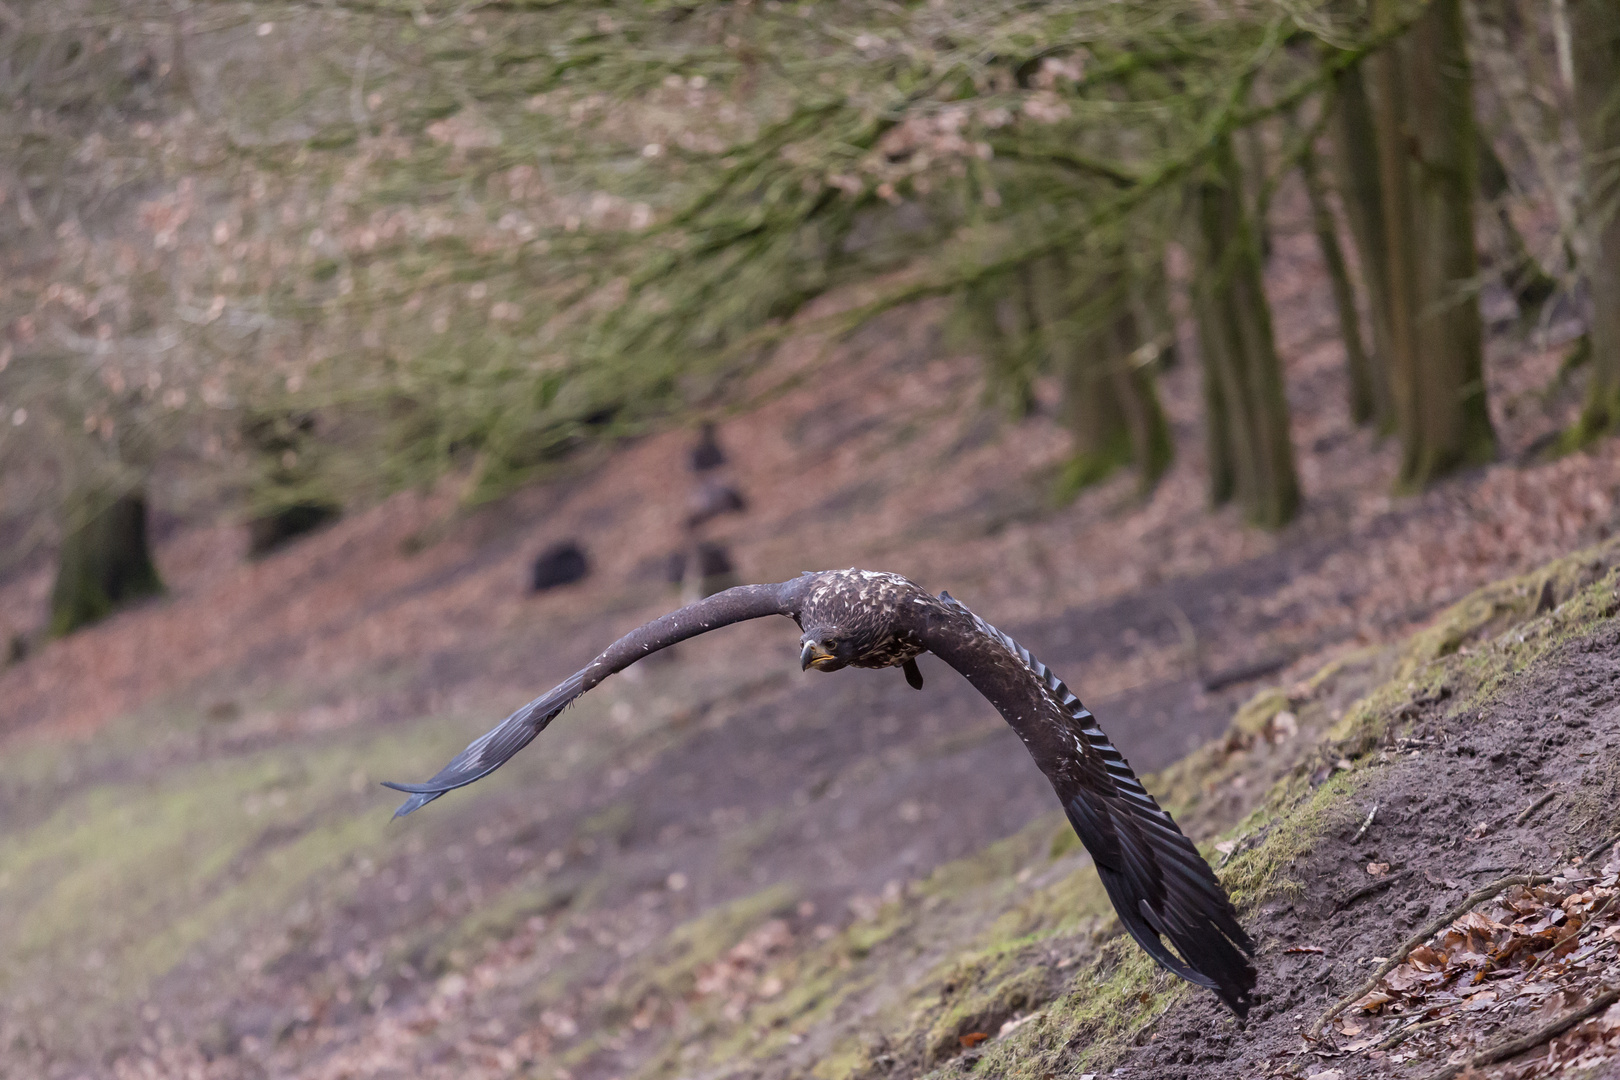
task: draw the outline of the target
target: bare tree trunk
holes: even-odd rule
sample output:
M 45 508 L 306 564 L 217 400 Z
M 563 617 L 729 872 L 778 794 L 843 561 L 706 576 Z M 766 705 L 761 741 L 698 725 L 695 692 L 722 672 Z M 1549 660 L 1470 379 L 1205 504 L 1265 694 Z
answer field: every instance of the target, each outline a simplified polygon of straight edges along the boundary
M 152 562 L 147 537 L 147 517 L 144 497 L 137 491 L 109 501 L 87 497 L 68 510 L 70 518 L 60 552 L 58 573 L 52 593 L 51 634 L 59 637 L 110 614 L 121 603 L 163 591 L 162 583 Z
M 1227 365 L 1224 356 L 1226 336 L 1216 332 L 1219 317 L 1212 304 L 1212 298 L 1194 285 L 1192 305 L 1198 333 L 1199 351 L 1203 367 L 1203 386 L 1206 454 L 1211 505 L 1218 507 L 1230 502 L 1236 495 L 1238 487 L 1238 470 L 1231 431 L 1232 420 L 1225 398 L 1221 373 Z
M 1590 327 L 1592 370 L 1588 399 L 1576 433 L 1585 438 L 1620 428 L 1620 6 L 1613 0 L 1572 0 L 1569 8 L 1578 126 L 1582 141 L 1584 193 L 1582 229 L 1585 249 L 1583 259 L 1592 307 Z
M 1066 259 L 1050 255 L 1031 268 L 1033 309 L 1041 326 L 1046 352 L 1061 385 L 1061 420 L 1072 436 L 1073 455 L 1059 481 L 1058 498 L 1065 498 L 1103 479 L 1132 460 L 1129 433 L 1120 411 L 1109 372 L 1113 358 L 1103 346 L 1095 327 L 1087 325 L 1089 313 L 1079 311 L 1079 298 L 1068 294 L 1072 283 Z
M 1477 137 L 1479 196 L 1493 209 L 1500 250 L 1494 252 L 1487 248 L 1486 265 L 1497 264 L 1504 284 L 1512 293 L 1519 307 L 1521 323 L 1533 323 L 1541 307 L 1557 292 L 1558 284 L 1530 251 L 1512 218 L 1506 200 L 1511 194 L 1511 184 L 1505 167 L 1487 137 Z
M 1418 488 L 1450 470 L 1493 460 L 1497 448 L 1487 408 L 1483 369 L 1483 333 L 1474 283 L 1479 273 L 1474 222 L 1477 157 L 1475 124 L 1461 0 L 1434 0 L 1409 35 L 1414 54 L 1405 74 L 1411 108 L 1409 119 L 1415 165 L 1413 236 L 1418 237 L 1418 303 L 1414 305 L 1418 388 L 1421 404 L 1419 438 L 1413 439 L 1415 459 L 1404 480 Z
M 1376 90 L 1373 111 L 1382 228 L 1383 278 L 1385 285 L 1385 314 L 1389 337 L 1387 358 L 1395 423 L 1403 441 L 1402 477 L 1407 476 L 1410 441 L 1419 421 L 1413 371 L 1417 363 L 1415 338 L 1416 256 L 1409 227 L 1413 214 L 1405 137 L 1406 127 L 1406 93 L 1402 78 L 1402 57 L 1397 46 L 1392 46 L 1365 61 Z M 1381 13 L 1388 4 L 1380 4 L 1376 10 Z
M 1579 169 L 1563 155 L 1572 108 L 1560 80 L 1543 64 L 1539 39 L 1539 18 L 1524 9 L 1545 7 L 1539 0 L 1475 0 L 1464 9 L 1476 44 L 1486 95 L 1499 103 L 1506 137 L 1519 154 L 1516 167 L 1533 172 L 1557 217 L 1560 234 L 1567 238 L 1578 230 L 1576 204 L 1579 200 Z
M 1243 207 L 1241 170 L 1229 138 L 1220 140 L 1206 176 L 1194 188 L 1197 263 L 1193 288 L 1205 372 L 1206 400 L 1211 406 L 1212 495 L 1219 501 L 1229 483 L 1216 471 L 1230 468 L 1230 492 L 1238 499 L 1249 522 L 1273 529 L 1289 522 L 1298 510 L 1299 498 L 1280 363 L 1276 352 L 1262 278 L 1258 237 Z
M 1088 290 L 1087 303 L 1079 306 L 1079 298 L 1069 295 L 1073 276 L 1066 259 L 1054 255 L 1030 267 L 1032 310 L 1053 367 L 1058 372 L 1063 390 L 1063 418 L 1074 439 L 1074 456 L 1059 481 L 1058 497 L 1068 497 L 1125 465 L 1136 464 L 1142 489 L 1149 490 L 1168 467 L 1173 453 L 1168 424 L 1158 400 L 1151 367 L 1137 353 L 1147 344 L 1140 330 L 1125 254 L 1117 250 L 1102 257 L 1110 266 Z
M 1033 328 L 1030 324 L 1029 295 L 1030 283 L 1025 270 L 1021 268 L 1010 273 L 974 282 L 965 289 L 957 315 L 971 337 L 984 354 L 990 392 L 1004 403 L 1013 415 L 1020 418 L 1030 415 L 1036 407 L 1030 350 Z
M 1243 153 L 1242 165 L 1250 181 L 1244 186 L 1244 207 L 1257 241 L 1257 245 L 1262 265 L 1269 261 L 1272 251 L 1272 242 L 1261 197 L 1267 174 L 1267 158 L 1263 129 L 1256 123 L 1241 129 L 1235 136 Z
M 1152 361 L 1159 371 L 1169 371 L 1179 363 L 1175 321 L 1171 310 L 1168 274 L 1162 254 L 1145 268 L 1138 269 L 1133 276 L 1133 308 L 1145 343 L 1150 343 L 1156 353 Z
M 1351 419 L 1357 426 L 1369 423 L 1377 418 L 1379 398 L 1375 383 L 1374 359 L 1364 349 L 1355 294 L 1338 237 L 1338 226 L 1324 191 L 1314 152 L 1308 146 L 1300 157 L 1300 167 L 1312 211 L 1314 232 L 1332 285 L 1342 339 L 1345 347 L 1348 382 L 1348 403 Z
M 1489 461 L 1495 454 L 1495 441 L 1486 406 L 1482 358 L 1482 333 L 1473 282 L 1478 270 L 1473 227 L 1476 158 L 1470 85 L 1459 0 L 1434 0 L 1404 37 L 1371 59 L 1378 74 L 1375 110 L 1390 289 L 1391 373 L 1398 432 L 1403 452 L 1397 487 L 1414 490 L 1457 468 Z M 1375 26 L 1394 16 L 1386 0 L 1375 5 Z
M 1145 493 L 1154 486 L 1173 460 L 1173 444 L 1168 423 L 1157 396 L 1152 365 L 1158 354 L 1157 342 L 1144 333 L 1133 302 L 1135 291 L 1128 280 L 1120 288 L 1112 319 L 1106 328 L 1107 342 L 1104 354 L 1111 357 L 1111 387 L 1130 441 L 1132 462 L 1137 466 L 1140 489 Z
M 1354 66 L 1341 70 L 1335 77 L 1333 132 L 1339 187 L 1367 294 L 1373 341 L 1368 370 L 1374 401 L 1374 416 L 1379 432 L 1392 432 L 1396 423 L 1389 369 L 1394 350 L 1391 325 L 1388 255 L 1376 125 L 1361 66 Z

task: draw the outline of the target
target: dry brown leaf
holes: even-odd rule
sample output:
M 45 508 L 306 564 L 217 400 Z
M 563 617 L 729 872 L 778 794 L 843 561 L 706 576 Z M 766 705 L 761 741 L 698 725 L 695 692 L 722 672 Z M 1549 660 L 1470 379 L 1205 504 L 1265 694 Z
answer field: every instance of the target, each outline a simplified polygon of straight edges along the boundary
M 1402 964 L 1390 972 L 1384 979 L 1384 984 L 1394 991 L 1405 992 L 1420 986 L 1430 986 L 1442 982 L 1446 976 L 1441 972 L 1427 972 L 1418 970 L 1406 964 Z
M 1452 926 L 1456 928 L 1471 931 L 1477 931 L 1483 934 L 1489 934 L 1496 931 L 1509 929 L 1507 926 L 1479 912 L 1469 912 L 1454 922 Z
M 1420 969 L 1427 971 L 1439 970 L 1445 966 L 1445 958 L 1428 945 L 1422 945 L 1415 949 L 1409 954 L 1407 962 Z
M 1590 909 L 1594 900 L 1594 894 L 1592 890 L 1586 890 L 1571 895 L 1565 898 L 1562 903 L 1563 910 L 1569 913 Z
M 985 1041 L 990 1037 L 986 1032 L 970 1032 L 959 1037 L 959 1042 L 963 1048 L 970 1049 Z
M 1529 936 L 1539 935 L 1544 931 L 1562 922 L 1565 917 L 1564 912 L 1560 909 L 1555 909 L 1527 922 L 1523 921 L 1512 924 L 1511 929 L 1517 934 Z

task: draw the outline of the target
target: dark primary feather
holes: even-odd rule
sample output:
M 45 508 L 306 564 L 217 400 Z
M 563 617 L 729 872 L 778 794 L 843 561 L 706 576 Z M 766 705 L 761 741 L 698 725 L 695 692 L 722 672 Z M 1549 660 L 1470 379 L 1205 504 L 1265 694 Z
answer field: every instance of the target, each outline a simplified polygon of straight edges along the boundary
M 395 818 L 408 814 L 447 792 L 486 777 L 525 746 L 573 701 L 608 677 L 645 656 L 708 630 L 740 621 L 775 614 L 794 616 L 805 578 L 779 584 L 741 586 L 720 592 L 651 622 L 622 637 L 589 664 L 543 696 L 520 708 L 495 728 L 476 739 L 427 782 L 419 784 L 384 782 L 384 786 L 412 795 L 395 811 Z
M 1249 960 L 1255 948 L 1209 865 L 1145 789 L 1089 711 L 1061 681 L 1022 646 L 943 593 L 943 613 L 923 633 L 925 645 L 968 679 L 1007 718 L 1053 785 L 1071 823 L 1090 854 L 1125 929 L 1161 965 L 1187 980 L 1212 989 L 1242 1018 L 1250 1007 L 1257 974 Z
M 412 795 L 395 811 L 394 818 L 405 816 L 450 790 L 470 784 L 494 771 L 525 746 L 559 714 L 588 688 L 586 684 L 588 668 L 576 673 L 543 696 L 522 707 L 493 729 L 476 739 L 427 782 L 420 784 L 405 784 L 385 780 L 384 786 Z

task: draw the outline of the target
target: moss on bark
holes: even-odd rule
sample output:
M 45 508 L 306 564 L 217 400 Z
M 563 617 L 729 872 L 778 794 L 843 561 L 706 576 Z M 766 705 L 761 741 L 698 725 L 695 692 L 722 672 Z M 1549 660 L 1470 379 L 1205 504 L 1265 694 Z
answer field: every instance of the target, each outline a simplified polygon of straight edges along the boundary
M 1577 444 L 1620 427 L 1620 12 L 1610 0 L 1578 0 L 1570 5 L 1578 123 L 1583 149 L 1585 200 L 1583 219 L 1585 274 L 1591 294 L 1592 315 L 1590 325 L 1592 372 L 1586 406 L 1570 441 Z
M 1192 292 L 1205 374 L 1206 402 L 1210 416 L 1212 500 L 1218 503 L 1235 496 L 1249 522 L 1267 528 L 1280 528 L 1296 515 L 1300 499 L 1281 369 L 1262 280 L 1259 244 L 1253 223 L 1243 209 L 1241 171 L 1230 140 L 1222 140 L 1205 176 L 1193 187 L 1196 275 Z

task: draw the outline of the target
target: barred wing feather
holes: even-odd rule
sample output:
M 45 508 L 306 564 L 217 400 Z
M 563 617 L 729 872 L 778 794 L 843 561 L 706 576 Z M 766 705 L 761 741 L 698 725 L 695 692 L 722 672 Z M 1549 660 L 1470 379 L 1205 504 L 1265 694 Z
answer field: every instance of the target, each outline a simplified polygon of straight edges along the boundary
M 1212 989 L 1241 1018 L 1251 1006 L 1256 973 L 1249 959 L 1255 948 L 1210 866 L 1150 794 L 1077 696 L 1027 649 L 943 593 L 941 616 L 925 635 L 926 646 L 966 677 L 1001 713 L 1020 736 L 1052 784 L 1075 831 L 1090 854 L 1124 928 L 1159 964 L 1189 981 Z

